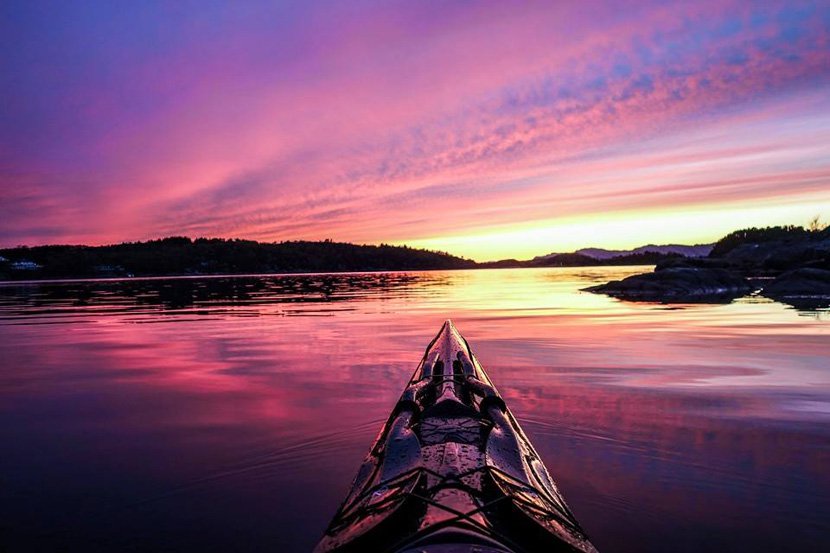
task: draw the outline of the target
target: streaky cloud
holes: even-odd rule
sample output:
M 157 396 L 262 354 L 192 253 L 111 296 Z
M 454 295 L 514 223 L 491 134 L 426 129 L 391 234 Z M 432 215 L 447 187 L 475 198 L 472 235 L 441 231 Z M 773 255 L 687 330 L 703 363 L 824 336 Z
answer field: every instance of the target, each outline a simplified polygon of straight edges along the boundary
M 421 240 L 481 232 L 531 221 L 594 217 L 620 210 L 655 212 L 668 209 L 728 206 L 740 202 L 765 205 L 784 197 L 809 201 L 821 192 L 830 169 L 825 151 L 830 133 L 825 89 L 830 82 L 830 7 L 806 1 L 757 5 L 742 2 L 681 4 L 633 3 L 625 6 L 602 2 L 522 5 L 361 5 L 353 9 L 317 4 L 248 7 L 235 14 L 207 10 L 193 23 L 186 8 L 167 13 L 147 8 L 97 19 L 67 6 L 55 18 L 56 35 L 42 44 L 41 17 L 20 7 L 20 23 L 1 47 L 13 53 L 12 38 L 25 46 L 4 63 L 19 77 L 3 91 L 5 124 L 0 135 L 4 189 L 0 241 L 38 243 L 61 241 L 105 242 L 181 234 L 267 239 L 328 238 L 366 242 Z M 88 45 L 85 33 L 94 27 L 106 48 L 98 54 L 84 49 L 75 58 L 77 77 L 58 65 Z M 138 26 L 121 36 L 126 17 L 140 15 Z

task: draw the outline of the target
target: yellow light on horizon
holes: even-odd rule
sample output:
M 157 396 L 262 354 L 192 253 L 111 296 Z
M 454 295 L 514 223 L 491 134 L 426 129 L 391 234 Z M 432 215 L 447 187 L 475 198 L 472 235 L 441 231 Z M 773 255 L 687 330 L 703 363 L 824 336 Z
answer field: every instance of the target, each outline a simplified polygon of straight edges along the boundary
M 739 207 L 675 211 L 631 211 L 540 221 L 529 224 L 505 226 L 497 230 L 487 229 L 480 233 L 399 241 L 397 244 L 442 251 L 480 261 L 490 261 L 509 258 L 526 259 L 555 252 L 569 252 L 588 247 L 598 247 L 610 249 L 628 249 L 649 244 L 699 244 L 712 243 L 730 232 L 741 228 L 783 225 L 806 225 L 813 216 L 830 217 L 830 199 L 823 198 L 808 202 L 802 198 L 796 203 L 743 208 Z

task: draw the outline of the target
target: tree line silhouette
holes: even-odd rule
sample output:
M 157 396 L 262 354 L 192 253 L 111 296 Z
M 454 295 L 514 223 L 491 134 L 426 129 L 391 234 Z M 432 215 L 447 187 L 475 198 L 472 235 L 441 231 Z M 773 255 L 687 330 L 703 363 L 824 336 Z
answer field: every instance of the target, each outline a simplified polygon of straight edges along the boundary
M 294 241 L 275 243 L 263 243 L 247 240 L 171 237 L 162 239 L 103 246 L 84 246 L 62 245 L 15 248 L 0 250 L 0 256 L 6 259 L 0 271 L 13 278 L 69 278 L 82 277 L 273 273 L 370 271 L 375 270 L 411 270 L 472 268 L 476 265 L 473 261 L 443 253 L 401 246 L 379 245 L 358 245 L 326 241 Z
M 623 255 L 608 259 L 599 259 L 575 253 L 565 253 L 527 261 L 509 259 L 493 262 L 480 263 L 444 252 L 389 245 L 360 245 L 331 241 L 291 241 L 268 243 L 237 239 L 201 238 L 193 239 L 178 236 L 140 242 L 130 242 L 103 246 L 57 245 L 0 249 L 0 279 L 78 278 L 101 277 L 322 272 L 359 272 L 363 271 L 430 270 L 556 266 L 641 265 L 659 264 L 682 256 L 653 252 Z M 716 243 L 709 257 L 718 258 L 742 245 L 781 241 L 796 243 L 820 238 L 830 232 L 816 217 L 807 228 L 794 225 L 743 229 L 728 234 Z

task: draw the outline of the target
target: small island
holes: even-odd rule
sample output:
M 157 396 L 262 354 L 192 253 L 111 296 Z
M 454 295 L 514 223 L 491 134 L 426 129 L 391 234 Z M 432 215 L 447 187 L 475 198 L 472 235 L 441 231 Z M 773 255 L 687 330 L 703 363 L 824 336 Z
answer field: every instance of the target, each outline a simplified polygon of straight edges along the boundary
M 602 293 L 625 300 L 670 303 L 727 303 L 739 297 L 755 293 L 800 308 L 827 307 L 830 303 L 830 230 L 815 223 L 808 228 L 797 226 L 784 226 L 742 229 L 729 234 L 715 244 L 708 256 L 696 258 L 676 258 L 657 263 L 653 272 L 641 274 L 585 289 L 591 292 Z

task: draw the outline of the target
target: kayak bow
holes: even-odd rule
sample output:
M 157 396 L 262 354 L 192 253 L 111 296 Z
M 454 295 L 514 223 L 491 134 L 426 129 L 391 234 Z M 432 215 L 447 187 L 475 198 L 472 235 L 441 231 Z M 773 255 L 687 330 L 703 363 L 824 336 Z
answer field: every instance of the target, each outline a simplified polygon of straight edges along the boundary
M 379 552 L 402 553 L 512 553 L 543 551 L 596 552 L 571 512 L 538 455 L 464 339 L 448 319 L 428 347 L 426 353 L 364 461 L 347 496 L 315 549 L 315 553 Z

